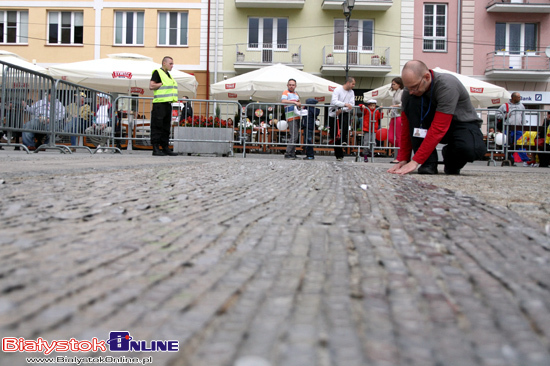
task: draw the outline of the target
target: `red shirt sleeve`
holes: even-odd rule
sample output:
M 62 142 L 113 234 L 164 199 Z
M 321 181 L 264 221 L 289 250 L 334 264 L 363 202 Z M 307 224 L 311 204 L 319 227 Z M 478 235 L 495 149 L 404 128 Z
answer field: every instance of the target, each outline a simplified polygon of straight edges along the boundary
M 430 127 L 424 140 L 421 144 L 419 148 L 415 153 L 413 160 L 422 165 L 428 158 L 434 150 L 439 142 L 443 139 L 449 128 L 452 120 L 453 115 L 439 112 L 436 112 L 433 120 Z

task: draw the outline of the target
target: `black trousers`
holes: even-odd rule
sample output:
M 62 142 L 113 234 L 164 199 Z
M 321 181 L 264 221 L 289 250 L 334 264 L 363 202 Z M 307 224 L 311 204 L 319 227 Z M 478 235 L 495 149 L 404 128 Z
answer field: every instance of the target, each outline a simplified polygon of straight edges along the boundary
M 329 117 L 328 124 L 329 122 L 329 135 L 331 140 L 333 140 L 335 145 L 340 145 L 343 143 L 348 143 L 349 129 L 349 124 L 351 116 L 351 113 L 342 112 L 338 117 L 339 123 L 338 125 L 336 117 Z M 335 158 L 343 158 L 344 156 L 343 148 L 340 146 L 334 146 Z M 337 137 L 338 133 L 338 129 L 340 129 L 340 138 Z
M 441 141 L 442 144 L 447 144 L 442 151 L 445 167 L 452 170 L 463 168 L 468 162 L 472 162 L 483 158 L 487 151 L 481 131 L 476 123 L 463 123 L 459 124 L 452 124 L 445 136 Z M 419 148 L 424 139 L 412 136 L 414 129 L 410 129 L 413 150 L 416 152 Z M 437 165 L 438 161 L 437 151 L 436 148 L 423 165 Z
M 545 152 L 547 153 L 539 153 L 538 155 L 539 157 L 540 167 L 549 167 L 550 159 L 550 144 L 545 144 L 542 151 L 547 151 Z
M 171 103 L 167 102 L 161 103 L 153 103 L 153 106 L 151 114 L 151 133 L 150 137 L 152 145 L 167 145 L 169 142 L 171 128 L 172 108 Z

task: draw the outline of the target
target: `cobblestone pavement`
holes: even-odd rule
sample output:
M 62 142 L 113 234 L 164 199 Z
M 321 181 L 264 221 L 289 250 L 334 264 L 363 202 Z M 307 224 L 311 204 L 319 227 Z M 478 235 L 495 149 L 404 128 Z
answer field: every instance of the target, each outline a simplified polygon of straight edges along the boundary
M 400 177 L 386 174 L 387 164 L 360 164 L 323 159 L 312 161 L 285 161 L 282 157 L 256 158 L 153 157 L 145 154 L 101 155 L 42 153 L 30 155 L 0 154 L 0 335 L 30 340 L 109 339 L 109 331 L 129 331 L 134 340 L 178 340 L 180 352 L 96 353 L 103 356 L 152 357 L 154 365 L 231 366 L 352 365 L 399 366 L 550 365 L 550 237 L 541 226 L 501 206 L 494 206 L 470 195 L 445 189 L 415 175 Z M 25 365 L 25 357 L 40 353 L 1 353 L 0 365 Z M 67 352 L 52 355 L 81 356 L 92 354 Z

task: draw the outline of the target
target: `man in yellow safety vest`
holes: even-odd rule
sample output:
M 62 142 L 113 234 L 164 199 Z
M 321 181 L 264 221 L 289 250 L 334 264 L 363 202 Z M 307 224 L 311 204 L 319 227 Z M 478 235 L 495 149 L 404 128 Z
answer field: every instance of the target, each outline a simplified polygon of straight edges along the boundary
M 149 89 L 154 91 L 153 106 L 151 114 L 151 143 L 153 147 L 153 156 L 175 156 L 179 155 L 170 150 L 169 145 L 169 139 L 171 126 L 172 110 L 172 103 L 177 102 L 178 98 L 177 83 L 171 76 L 169 72 L 172 70 L 174 63 L 172 57 L 165 56 L 162 61 L 162 68 L 154 70 L 151 77 Z

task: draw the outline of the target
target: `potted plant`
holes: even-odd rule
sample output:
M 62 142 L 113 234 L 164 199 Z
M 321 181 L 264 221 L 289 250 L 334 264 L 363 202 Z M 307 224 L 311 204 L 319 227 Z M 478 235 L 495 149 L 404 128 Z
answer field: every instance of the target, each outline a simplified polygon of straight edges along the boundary
M 329 53 L 328 55 L 327 53 L 326 60 L 326 64 L 332 65 L 333 63 L 334 65 L 334 59 L 333 54 Z
M 378 55 L 372 55 L 371 58 L 371 65 L 373 65 L 378 66 L 380 63 L 380 59 Z
M 386 65 L 386 58 L 385 56 L 381 56 L 380 59 L 381 66 L 382 65 Z
M 300 59 L 299 61 L 299 57 L 298 53 L 293 53 L 292 56 L 292 63 L 299 63 Z
M 244 62 L 244 53 L 242 52 L 237 52 L 237 62 Z

